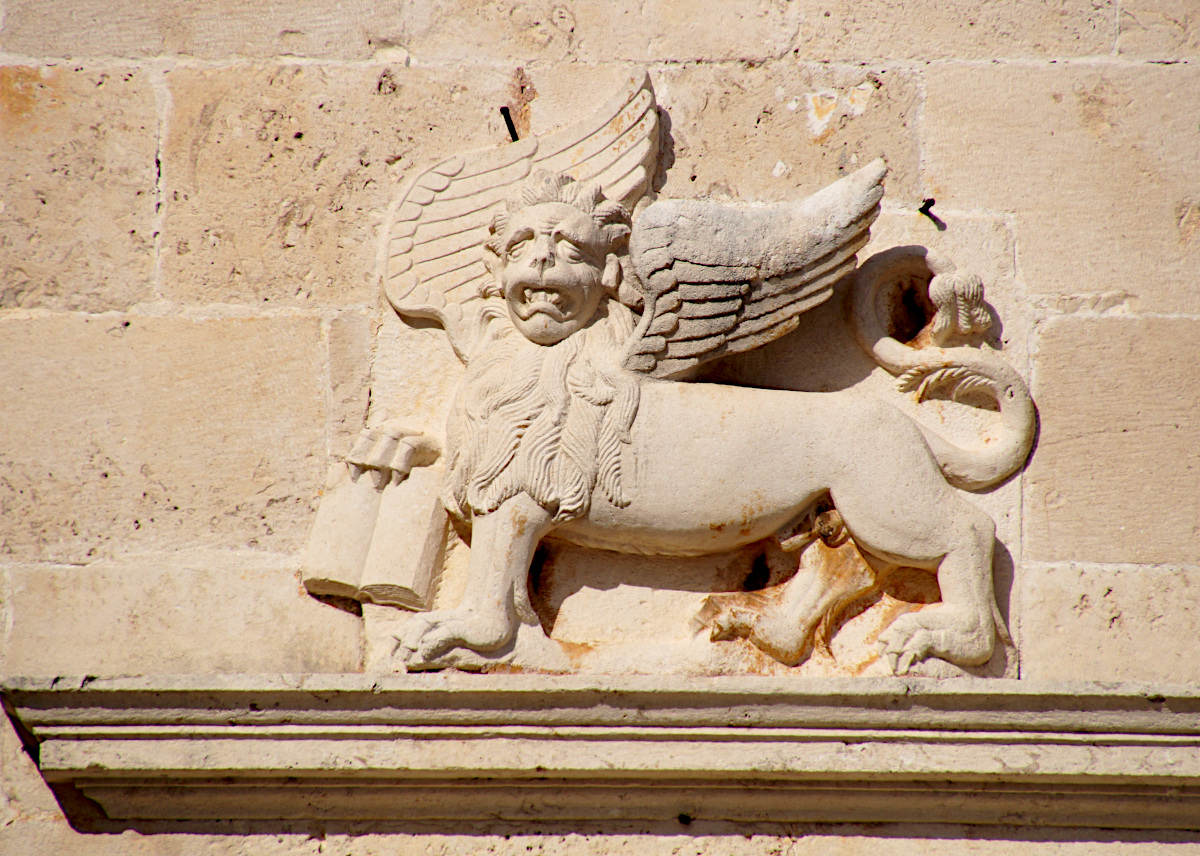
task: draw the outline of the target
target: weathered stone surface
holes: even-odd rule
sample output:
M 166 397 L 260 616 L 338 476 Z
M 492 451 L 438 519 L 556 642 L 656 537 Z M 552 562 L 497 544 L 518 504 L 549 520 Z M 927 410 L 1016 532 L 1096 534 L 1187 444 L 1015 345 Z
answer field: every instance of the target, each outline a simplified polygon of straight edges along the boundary
M 376 338 L 377 355 L 371 366 L 371 423 L 375 424 L 392 419 L 406 419 L 414 429 L 440 435 L 444 432 L 451 402 L 462 376 L 462 367 L 441 330 L 433 325 L 415 326 L 405 323 L 393 312 L 386 312 Z
M 1034 359 L 1034 394 L 1040 410 L 1041 435 L 1026 475 L 1025 508 L 1026 556 L 1034 560 L 1087 562 L 1200 563 L 1200 372 L 1193 357 L 1200 352 L 1200 320 L 1160 318 L 1106 318 L 1066 316 L 1043 323 Z
M 147 298 L 152 290 L 155 236 L 157 117 L 149 72 L 126 69 L 9 66 L 0 68 L 0 290 L 0 309 L 30 307 L 93 311 L 122 308 Z
M 1016 66 L 938 67 L 926 71 L 928 92 L 923 121 L 928 140 L 924 155 L 924 192 L 944 206 L 1015 213 L 1019 263 L 1030 295 L 1043 295 L 1053 304 L 1058 297 L 1113 298 L 1119 303 L 1149 311 L 1200 312 L 1200 294 L 1194 286 L 1195 271 L 1200 267 L 1200 131 L 1192 105 L 1200 102 L 1200 72 L 1182 65 L 1165 67 L 1062 66 L 1033 68 Z
M 887 194 L 890 202 L 917 202 L 918 155 L 916 121 L 918 94 L 916 77 L 907 70 L 808 66 L 781 60 L 752 68 L 703 65 L 665 69 L 655 76 L 656 94 L 671 119 L 667 129 L 673 144 L 673 165 L 668 157 L 667 181 L 661 192 L 664 197 L 712 196 L 765 202 L 798 199 L 882 155 L 888 162 Z
M 346 0 L 335 5 L 309 1 L 245 5 L 235 2 L 200 2 L 193 0 L 156 5 L 133 0 L 113 0 L 102 5 L 84 6 L 70 0 L 39 2 L 12 0 L 6 4 L 0 43 L 9 52 L 52 57 L 150 57 L 167 54 L 212 59 L 285 55 L 365 60 L 378 49 L 392 47 L 399 31 L 401 8 L 362 0 Z
M 330 449 L 333 454 L 345 454 L 364 426 L 369 401 L 370 361 L 372 350 L 372 327 L 367 310 L 340 313 L 330 321 L 327 333 L 328 341 L 331 401 L 330 408 Z
M 1114 38 L 1114 0 L 1069 0 L 1059 3 L 904 2 L 900 0 L 866 4 L 852 0 L 836 0 L 832 2 L 804 2 L 795 55 L 806 60 L 845 61 L 903 58 L 916 60 L 1032 57 L 1045 58 L 1109 54 Z
M 342 67 L 293 65 L 258 68 L 175 69 L 169 79 L 174 107 L 164 155 L 166 221 L 163 248 L 164 293 L 179 301 L 278 304 L 374 304 L 378 297 L 374 282 L 377 220 L 410 172 L 445 157 L 448 148 L 477 147 L 508 140 L 498 109 L 505 78 L 497 73 L 425 72 L 394 65 Z
M 620 60 L 646 62 L 701 60 L 766 59 L 784 54 L 791 48 L 799 16 L 798 4 L 770 2 L 748 4 L 737 0 L 717 0 L 702 14 L 687 4 L 622 0 L 606 3 L 553 3 L 524 0 L 513 2 L 434 2 L 427 0 L 405 6 L 402 42 L 419 62 L 455 62 L 469 56 L 473 61 L 525 62 L 573 59 L 589 62 Z
M 327 461 L 351 447 L 369 403 L 374 424 L 398 417 L 439 435 L 463 370 L 436 326 L 379 319 L 375 217 L 416 169 L 457 152 L 509 140 L 497 108 L 509 105 L 522 138 L 589 115 L 632 68 L 650 67 L 675 150 L 664 196 L 733 198 L 751 203 L 798 199 L 880 153 L 889 159 L 888 201 L 867 251 L 906 242 L 938 249 L 981 274 L 1003 325 L 989 339 L 1034 387 L 1041 410 L 1041 441 L 1028 472 L 969 499 L 999 524 L 995 585 L 1029 679 L 1200 681 L 1194 661 L 1200 561 L 1197 371 L 1200 251 L 1200 10 L 1194 0 L 1058 0 L 1045 4 L 744 0 L 578 4 L 556 0 L 431 0 L 268 3 L 0 0 L 0 52 L 27 67 L 0 70 L 0 490 L 0 671 L 360 669 L 359 618 L 304 596 L 295 573 Z M 0 739 L 0 853 L 161 856 L 419 853 L 692 854 L 1121 854 L 1200 853 L 1198 834 L 907 826 L 721 826 L 705 818 L 640 824 L 466 825 L 419 831 L 355 823 L 177 824 L 80 826 L 9 732 Z M 703 585 L 594 551 L 554 618 L 558 637 L 583 645 L 631 640 L 623 662 L 651 671 L 653 633 L 684 635 Z M 894 380 L 861 352 L 837 297 L 801 317 L 796 333 L 725 364 L 713 364 L 709 379 L 823 391 L 850 387 L 895 400 Z M 900 409 L 963 442 L 999 421 L 996 413 L 941 399 Z M 391 668 L 400 613 L 366 605 L 376 668 Z M 435 607 L 456 607 L 466 587 L 466 542 L 456 540 Z M 1147 771 L 1066 735 L 1116 777 Z M 972 742 L 983 756 L 1045 763 L 1009 742 Z M 928 196 L 946 231 L 913 211 Z M 834 744 L 832 759 L 855 758 L 861 744 Z M 136 314 L 69 318 L 49 313 L 129 311 Z M 678 757 L 698 764 L 696 743 L 678 743 Z M 894 768 L 908 765 L 912 747 L 898 746 Z M 1153 761 L 1161 746 L 1132 741 Z M 1054 791 L 1038 810 L 1058 811 Z
M 109 314 L 5 320 L 0 326 L 0 400 L 4 400 L 4 417 L 0 422 L 0 552 L 13 559 L 83 562 L 129 550 L 202 544 L 283 550 L 300 549 L 324 471 L 326 399 L 318 320 L 305 318 L 194 320 Z
M 1196 640 L 1200 635 L 1200 567 L 1151 566 L 1147 565 L 1089 566 L 1068 563 L 1052 565 L 1037 564 L 1021 572 L 1021 677 L 1031 680 L 1114 681 L 1130 679 L 1188 684 L 1200 682 L 1200 661 L 1196 656 Z
M 224 553 L 158 553 L 100 562 L 84 567 L 58 565 L 8 565 L 4 569 L 15 616 L 7 627 L 0 671 L 10 674 L 51 675 L 89 673 L 122 674 L 291 671 L 296 672 L 348 672 L 361 668 L 361 620 L 355 615 L 313 599 L 304 591 L 290 556 L 239 551 Z
M 64 824 L 47 821 L 0 830 L 0 847 L 12 842 L 18 853 L 40 856 L 207 856 L 214 851 L 232 856 L 318 856 L 333 850 L 345 856 L 374 856 L 381 852 L 401 856 L 451 856 L 478 851 L 493 856 L 753 856 L 874 856 L 884 850 L 891 856 L 1010 856 L 1016 850 L 1031 856 L 1189 856 L 1200 851 L 1200 843 L 1191 833 L 1163 831 L 1152 833 L 1099 829 L 1085 831 L 1084 841 L 1077 830 L 1007 827 L 993 837 L 982 837 L 978 827 L 970 825 L 888 825 L 881 831 L 878 824 L 826 826 L 759 824 L 746 828 L 697 819 L 681 829 L 680 822 L 622 824 L 616 829 L 579 828 L 579 824 L 492 825 L 433 832 L 380 832 L 377 824 L 337 824 L 333 832 L 326 823 L 312 824 L 311 831 L 239 836 L 222 828 L 222 834 L 172 833 L 166 826 L 143 821 L 137 826 L 154 834 L 83 834 Z
M 904 4 L 893 2 L 868 7 L 843 0 L 836 2 L 743 3 L 720 0 L 698 15 L 695 7 L 670 3 L 550 4 L 521 0 L 507 3 L 413 3 L 405 8 L 402 43 L 420 61 L 454 61 L 466 55 L 492 61 L 531 62 L 632 60 L 646 62 L 765 60 L 792 53 L 800 59 L 826 61 L 973 58 L 996 56 L 1029 57 L 1108 55 L 1115 37 L 1112 0 L 1075 0 L 1051 6 L 1039 4 Z
M 1200 8 L 1191 0 L 1123 0 L 1120 8 L 1118 52 L 1124 56 L 1158 59 L 1178 59 L 1200 56 Z

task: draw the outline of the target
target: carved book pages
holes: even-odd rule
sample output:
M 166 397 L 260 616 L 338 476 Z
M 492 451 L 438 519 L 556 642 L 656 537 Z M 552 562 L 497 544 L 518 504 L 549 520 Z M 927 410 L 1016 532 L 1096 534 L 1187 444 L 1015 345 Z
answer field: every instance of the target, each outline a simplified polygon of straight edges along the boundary
M 362 601 L 419 610 L 429 608 L 443 559 L 447 517 L 438 495 L 443 474 L 441 468 L 418 468 L 400 483 L 388 482 L 381 491 L 376 485 L 382 474 L 377 470 L 364 470 L 342 461 L 332 465 L 303 561 L 302 573 L 305 586 L 311 594 L 349 597 Z
M 302 575 L 305 586 L 311 594 L 356 597 L 377 519 L 381 494 L 374 481 L 381 476 L 377 471 L 364 471 L 340 460 L 331 465 L 302 563 Z
M 440 498 L 440 489 L 444 473 L 441 467 L 422 467 L 413 469 L 406 479 L 398 483 L 389 483 L 382 492 L 377 520 L 359 586 L 358 600 L 416 610 L 428 609 L 432 601 L 443 560 L 448 517 Z

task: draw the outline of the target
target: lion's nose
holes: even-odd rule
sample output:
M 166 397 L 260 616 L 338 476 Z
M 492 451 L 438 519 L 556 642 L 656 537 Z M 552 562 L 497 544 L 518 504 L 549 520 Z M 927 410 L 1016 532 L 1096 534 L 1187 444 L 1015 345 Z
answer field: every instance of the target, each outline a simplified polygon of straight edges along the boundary
M 532 250 L 530 258 L 530 265 L 536 269 L 542 271 L 555 265 L 555 255 L 553 242 L 548 235 L 535 241 Z

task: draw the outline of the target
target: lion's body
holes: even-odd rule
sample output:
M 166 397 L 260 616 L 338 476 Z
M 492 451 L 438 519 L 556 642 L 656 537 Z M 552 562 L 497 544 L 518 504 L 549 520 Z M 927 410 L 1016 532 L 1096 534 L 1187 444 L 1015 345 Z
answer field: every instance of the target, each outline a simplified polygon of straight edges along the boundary
M 490 652 L 510 643 L 519 620 L 537 622 L 528 605 L 526 573 L 540 539 L 550 537 L 582 546 L 637 554 L 691 556 L 725 552 L 787 531 L 828 493 L 857 545 L 882 560 L 937 571 L 943 602 L 896 620 L 881 639 L 902 670 L 930 655 L 968 666 L 987 660 L 994 648 L 995 633 L 991 565 L 995 524 L 948 484 L 922 432 L 911 420 L 886 403 L 851 392 L 811 393 L 665 381 L 632 374 L 638 405 L 619 468 L 624 486 L 620 503 L 594 481 L 590 499 L 565 520 L 534 482 L 539 468 L 520 464 L 526 439 L 535 445 L 544 472 L 577 474 L 588 443 L 570 448 L 545 441 L 554 431 L 520 438 L 499 477 L 506 477 L 505 496 L 493 509 L 472 511 L 472 580 L 463 603 L 456 609 L 415 616 L 410 667 L 436 666 L 463 661 L 439 659 L 448 646 Z M 750 638 L 790 662 L 802 654 L 819 613 L 764 616 L 763 626 Z M 539 396 L 531 396 L 513 424 L 533 426 L 549 411 Z M 560 407 L 564 436 L 571 433 L 573 407 L 596 407 L 587 424 L 596 424 L 606 406 L 578 402 Z M 467 452 L 450 448 L 451 461 L 495 459 L 495 445 L 486 443 Z M 797 604 L 824 603 L 820 597 L 791 597 Z M 521 372 L 510 372 L 512 386 L 522 388 Z M 512 398 L 493 394 L 484 398 L 499 403 Z M 464 483 L 477 481 L 471 471 L 461 473 Z
M 810 393 L 648 380 L 642 382 L 640 402 L 623 468 L 631 501 L 622 509 L 595 494 L 589 514 L 555 528 L 553 536 L 585 546 L 625 552 L 668 555 L 704 555 L 733 549 L 771 536 L 805 512 L 828 491 L 859 544 L 872 551 L 917 566 L 934 567 L 949 548 L 941 534 L 958 519 L 975 517 L 969 504 L 947 484 L 919 430 L 908 418 L 889 405 L 855 393 Z

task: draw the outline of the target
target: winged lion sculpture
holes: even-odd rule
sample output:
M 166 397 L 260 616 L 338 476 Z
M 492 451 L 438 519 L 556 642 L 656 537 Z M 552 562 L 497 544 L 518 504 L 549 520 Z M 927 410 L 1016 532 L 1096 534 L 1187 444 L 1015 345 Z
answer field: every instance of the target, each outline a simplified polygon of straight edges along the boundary
M 989 323 L 980 282 L 932 258 L 930 296 L 938 310 L 919 348 L 889 336 L 880 289 L 886 273 L 913 261 L 912 254 L 892 255 L 855 268 L 884 192 L 885 164 L 876 160 L 801 202 L 738 209 L 704 200 L 650 200 L 659 147 L 659 117 L 648 79 L 640 77 L 585 125 L 468 156 L 452 157 L 417 176 L 392 207 L 386 229 L 385 294 L 400 316 L 435 320 L 467 369 L 453 405 L 444 450 L 430 437 L 389 424 L 366 431 L 347 460 L 397 479 L 441 454 L 446 458 L 442 501 L 472 532 L 466 595 L 458 606 L 411 615 L 400 653 L 409 670 L 470 663 L 473 652 L 501 652 L 521 632 L 541 632 L 527 592 L 530 561 L 543 537 L 591 548 L 669 557 L 713 554 L 772 537 L 795 539 L 820 502 L 869 557 L 937 572 L 942 602 L 897 618 L 880 637 L 882 652 L 898 674 L 929 657 L 972 666 L 991 657 L 998 630 L 991 572 L 995 525 L 960 492 L 996 484 L 1021 467 L 1031 447 L 1035 417 L 1028 391 L 1016 372 L 988 350 L 946 344 Z M 944 384 L 986 395 L 1000 411 L 1000 436 L 970 448 L 958 446 L 883 402 L 850 392 L 811 393 L 738 387 L 690 381 L 698 365 L 761 346 L 795 329 L 799 315 L 828 299 L 839 281 L 854 275 L 854 329 L 865 349 L 909 390 Z M 745 632 L 758 646 L 788 663 L 802 659 L 815 617 L 795 597 L 751 620 Z

